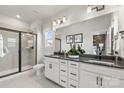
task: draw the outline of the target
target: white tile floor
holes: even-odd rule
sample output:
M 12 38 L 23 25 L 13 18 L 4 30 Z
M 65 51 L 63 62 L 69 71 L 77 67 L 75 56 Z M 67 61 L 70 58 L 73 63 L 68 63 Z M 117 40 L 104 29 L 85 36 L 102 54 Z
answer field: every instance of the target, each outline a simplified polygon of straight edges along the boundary
M 61 88 L 61 87 L 54 83 L 44 77 L 44 75 L 38 76 L 35 75 L 33 70 L 29 70 L 31 71 L 28 71 L 17 74 L 7 77 L 0 79 L 0 88 Z

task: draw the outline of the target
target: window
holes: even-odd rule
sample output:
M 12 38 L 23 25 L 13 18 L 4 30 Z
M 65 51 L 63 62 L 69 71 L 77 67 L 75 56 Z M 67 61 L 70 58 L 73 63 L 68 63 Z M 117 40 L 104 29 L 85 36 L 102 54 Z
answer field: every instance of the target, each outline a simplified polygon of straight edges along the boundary
M 54 37 L 53 39 L 54 33 L 53 31 L 47 31 L 49 32 L 45 32 L 45 47 L 52 47 L 53 45 L 53 41 Z

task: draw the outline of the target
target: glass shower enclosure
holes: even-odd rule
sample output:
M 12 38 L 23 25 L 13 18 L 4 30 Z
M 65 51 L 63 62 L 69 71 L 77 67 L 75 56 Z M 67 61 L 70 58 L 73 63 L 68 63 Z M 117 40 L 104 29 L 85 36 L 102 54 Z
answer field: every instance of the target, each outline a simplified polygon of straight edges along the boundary
M 0 28 L 1 29 L 0 32 L 0 78 L 13 74 L 27 70 L 32 68 L 37 62 L 37 35 L 35 34 L 25 32 L 21 32 L 13 30 L 4 29 L 4 30 Z
M 12 73 L 18 72 L 18 68 L 19 64 L 18 65 L 19 61 L 19 53 L 18 55 L 19 47 L 19 34 L 15 32 L 11 32 L 2 30 L 0 30 L 0 76 L 6 75 Z
M 33 67 L 36 63 L 36 51 L 35 53 L 36 49 L 36 41 L 35 43 L 36 39 L 36 35 L 31 34 L 27 33 L 21 33 L 21 56 L 22 54 L 21 59 L 22 59 L 21 62 L 22 60 L 21 68 L 22 66 L 22 71 L 27 70 L 32 68 L 32 65 Z

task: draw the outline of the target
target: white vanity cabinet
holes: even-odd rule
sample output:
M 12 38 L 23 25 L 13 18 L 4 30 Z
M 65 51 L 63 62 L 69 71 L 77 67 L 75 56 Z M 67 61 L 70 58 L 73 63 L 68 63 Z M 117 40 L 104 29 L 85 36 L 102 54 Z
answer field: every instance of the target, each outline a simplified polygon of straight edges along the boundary
M 120 87 L 124 88 L 124 80 L 123 80 L 113 77 L 102 75 L 101 75 L 100 79 L 101 83 L 100 83 L 102 88 L 122 88 Z
M 68 64 L 67 60 L 60 60 L 60 71 L 59 69 L 60 73 L 60 85 L 64 87 L 68 87 Z
M 78 88 L 79 86 L 79 62 L 72 61 L 68 61 L 68 87 L 71 88 Z
M 80 79 L 79 83 L 80 82 L 79 86 L 82 88 L 86 87 L 86 88 L 90 87 L 91 88 L 95 87 L 106 88 L 115 88 L 113 87 L 117 88 L 124 87 L 124 71 L 121 69 L 108 67 L 95 65 L 91 64 L 80 63 Z
M 58 59 L 45 57 L 45 76 L 49 79 L 59 84 L 59 60 Z
M 77 87 L 84 88 L 119 88 L 123 87 L 124 89 L 124 69 L 123 69 L 112 67 L 103 66 L 99 65 L 86 63 L 73 61 L 61 59 L 46 57 L 45 58 L 45 76 L 49 79 L 55 82 L 64 87 L 71 88 L 79 88 Z
M 78 81 L 79 79 L 78 80 L 79 76 L 78 69 L 79 71 L 78 64 L 80 63 L 77 62 L 65 60 L 60 60 L 60 85 L 64 87 L 73 88 L 78 88 L 79 84 Z

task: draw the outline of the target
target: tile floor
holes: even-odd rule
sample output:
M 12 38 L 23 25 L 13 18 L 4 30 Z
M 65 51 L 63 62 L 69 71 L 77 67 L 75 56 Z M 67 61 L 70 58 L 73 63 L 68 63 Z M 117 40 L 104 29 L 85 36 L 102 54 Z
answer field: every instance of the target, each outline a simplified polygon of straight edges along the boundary
M 0 79 L 0 88 L 62 88 L 56 84 L 45 78 L 43 74 L 40 76 L 36 76 L 33 70 L 28 70 L 30 71 L 27 71 L 17 74 L 6 77 Z

